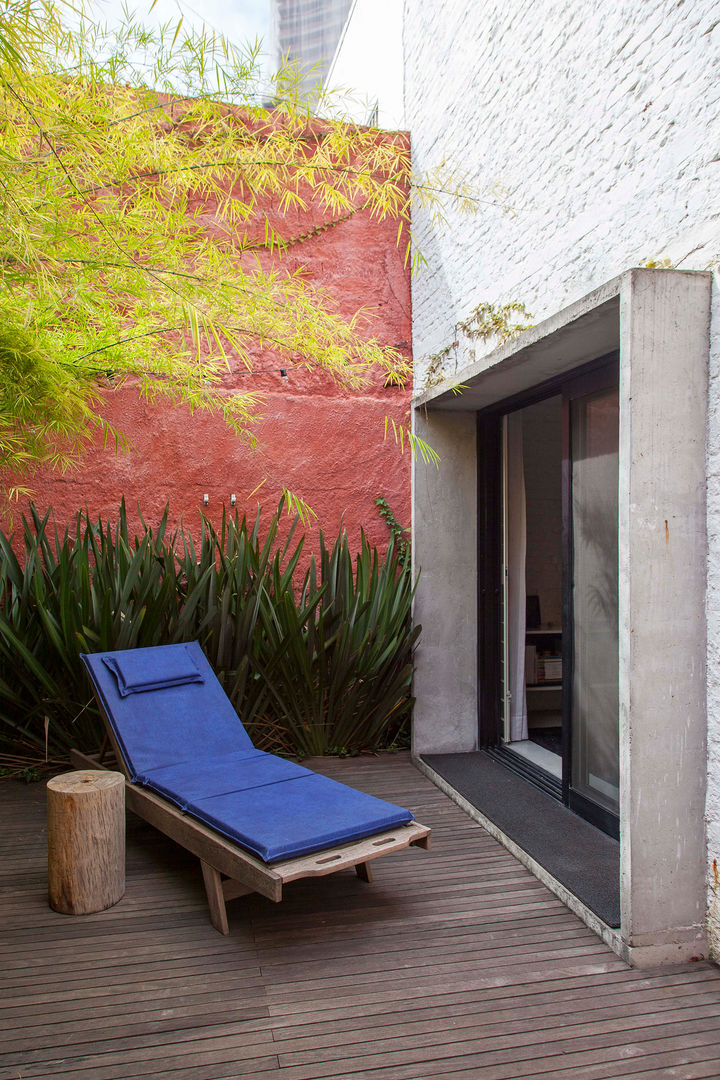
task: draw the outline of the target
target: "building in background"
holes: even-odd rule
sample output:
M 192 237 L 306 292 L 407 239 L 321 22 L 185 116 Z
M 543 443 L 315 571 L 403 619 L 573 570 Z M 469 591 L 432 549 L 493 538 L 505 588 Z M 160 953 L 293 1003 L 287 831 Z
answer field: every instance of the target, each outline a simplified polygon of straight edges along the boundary
M 352 4 L 334 56 L 324 83 L 324 88 L 332 94 L 338 94 L 337 107 L 357 124 L 375 126 L 387 130 L 399 130 L 404 127 L 402 33 L 403 15 L 403 0 L 355 0 Z
M 298 64 L 301 76 L 300 90 L 309 94 L 323 83 L 335 53 L 351 4 L 352 0 L 271 0 L 271 49 L 277 66 L 286 61 Z

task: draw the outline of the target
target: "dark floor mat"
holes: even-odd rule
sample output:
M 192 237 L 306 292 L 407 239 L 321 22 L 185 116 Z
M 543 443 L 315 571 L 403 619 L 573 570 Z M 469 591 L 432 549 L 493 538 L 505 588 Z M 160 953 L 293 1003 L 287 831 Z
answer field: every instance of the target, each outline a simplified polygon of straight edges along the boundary
M 423 759 L 458 792 L 577 897 L 611 928 L 620 926 L 619 867 L 619 844 L 556 801 L 480 751 L 475 753 L 424 755 Z

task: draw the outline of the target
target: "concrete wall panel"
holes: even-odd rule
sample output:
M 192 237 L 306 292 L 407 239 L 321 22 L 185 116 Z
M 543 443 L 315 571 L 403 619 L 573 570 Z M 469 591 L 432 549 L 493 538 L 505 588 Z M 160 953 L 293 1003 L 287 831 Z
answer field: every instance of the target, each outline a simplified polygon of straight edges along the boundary
M 704 878 L 705 856 L 706 721 L 705 638 L 705 441 L 710 293 L 710 275 L 641 270 L 629 273 L 621 297 L 619 556 L 621 855 L 623 937 L 633 962 L 641 964 L 690 959 L 694 955 L 706 955 Z
M 414 620 L 423 626 L 417 657 L 414 690 L 417 700 L 413 722 L 413 753 L 418 754 L 477 749 L 477 477 L 476 426 L 475 413 L 445 413 L 414 411 L 414 431 L 441 455 L 439 467 L 417 460 L 414 465 L 413 504 L 413 561 L 420 574 L 414 609 Z

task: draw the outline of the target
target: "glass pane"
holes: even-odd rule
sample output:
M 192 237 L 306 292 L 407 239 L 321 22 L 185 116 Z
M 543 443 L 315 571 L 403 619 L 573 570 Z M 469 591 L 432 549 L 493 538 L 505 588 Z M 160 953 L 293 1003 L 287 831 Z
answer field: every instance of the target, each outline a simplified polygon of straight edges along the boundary
M 618 756 L 618 396 L 616 388 L 591 394 L 571 402 L 573 571 L 574 661 L 572 693 L 572 789 L 615 814 L 618 810 L 619 763 Z
M 506 740 L 511 742 L 528 740 L 527 706 L 525 689 L 526 601 L 526 504 L 523 445 L 523 409 L 508 415 L 505 419 L 506 438 L 505 531 L 505 563 L 506 585 L 505 630 L 507 645 L 506 692 Z

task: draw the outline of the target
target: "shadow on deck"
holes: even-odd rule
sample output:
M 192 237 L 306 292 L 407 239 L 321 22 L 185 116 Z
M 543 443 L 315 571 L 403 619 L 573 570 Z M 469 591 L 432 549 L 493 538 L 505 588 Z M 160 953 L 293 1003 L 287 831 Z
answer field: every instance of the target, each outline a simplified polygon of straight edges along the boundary
M 290 886 L 282 905 L 251 896 L 230 903 L 230 937 L 217 935 L 208 920 L 199 864 L 148 826 L 129 818 L 126 896 L 105 913 L 75 918 L 56 914 L 47 907 L 45 786 L 0 782 L 0 924 L 4 930 L 0 982 L 0 1080 L 44 1078 L 83 1080 L 232 1080 L 243 1075 L 263 1080 L 444 1080 L 508 1080 L 521 1077 L 563 1080 L 716 1078 L 720 1073 L 720 971 L 706 963 L 650 974 L 630 969 L 508 853 L 400 756 L 314 763 L 322 772 L 410 808 L 433 829 L 433 851 L 414 850 L 377 861 L 375 884 L 362 884 L 352 871 Z

